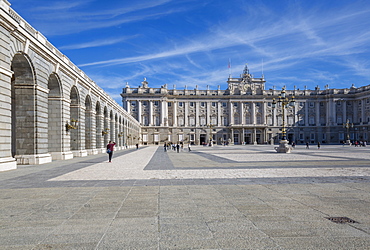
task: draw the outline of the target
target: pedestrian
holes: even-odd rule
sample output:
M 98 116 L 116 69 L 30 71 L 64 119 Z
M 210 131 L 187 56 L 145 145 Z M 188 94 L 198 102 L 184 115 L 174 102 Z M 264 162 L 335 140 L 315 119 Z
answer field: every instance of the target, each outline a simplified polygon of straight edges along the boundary
M 164 152 L 167 152 L 167 145 L 168 144 L 164 143 Z
M 109 141 L 109 143 L 107 145 L 107 151 L 109 158 L 109 162 L 111 162 L 114 149 L 114 147 L 116 144 L 115 142 Z
M 189 142 L 188 146 L 188 150 L 190 153 L 191 149 L 191 144 Z
M 296 144 L 293 140 L 292 145 L 292 147 L 295 148 Z
M 137 150 L 139 148 L 139 144 L 137 142 L 136 147 Z
M 176 145 L 177 153 L 179 153 L 180 145 L 178 144 Z
M 309 149 L 309 142 L 306 142 L 306 149 Z
M 320 142 L 317 142 L 317 146 L 319 150 L 320 148 Z

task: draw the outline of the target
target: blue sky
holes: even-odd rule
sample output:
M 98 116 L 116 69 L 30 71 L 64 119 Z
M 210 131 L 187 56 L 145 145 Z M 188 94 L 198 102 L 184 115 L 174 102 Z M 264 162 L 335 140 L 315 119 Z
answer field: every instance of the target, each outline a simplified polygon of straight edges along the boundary
M 349 88 L 353 83 L 356 87 L 370 85 L 370 1 L 326 0 L 303 0 L 299 1 L 257 0 L 113 0 L 106 1 L 96 0 L 55 1 L 42 0 L 10 0 L 11 7 L 36 29 L 110 95 L 121 105 L 120 94 L 127 81 L 130 87 L 138 87 L 146 76 L 150 87 L 159 87 L 166 84 L 171 88 L 183 89 L 185 85 L 190 89 L 194 88 L 205 89 L 208 84 L 211 89 L 216 89 L 219 84 L 223 90 L 227 88 L 227 80 L 230 70 L 232 77 L 238 77 L 247 63 L 251 73 L 256 77 L 261 77 L 263 71 L 266 81 L 266 89 L 282 86 L 313 89 L 317 86 L 323 89 L 326 84 L 331 88 Z M 231 59 L 231 70 L 227 67 Z

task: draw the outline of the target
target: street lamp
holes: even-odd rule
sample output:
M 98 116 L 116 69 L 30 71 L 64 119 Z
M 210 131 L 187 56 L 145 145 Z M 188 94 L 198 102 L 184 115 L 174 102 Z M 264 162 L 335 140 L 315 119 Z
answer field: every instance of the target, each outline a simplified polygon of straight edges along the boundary
M 213 139 L 212 130 L 214 126 L 211 122 L 210 124 L 206 125 L 208 126 L 210 130 L 209 139 L 209 146 L 212 146 L 213 144 Z
M 351 145 L 350 137 L 349 133 L 349 129 L 352 128 L 353 128 L 354 124 L 349 122 L 349 119 L 347 119 L 345 124 L 343 124 L 343 128 L 346 128 L 347 132 L 347 137 L 346 144 Z
M 281 92 L 281 95 L 279 96 L 277 102 L 273 97 L 272 108 L 276 108 L 276 103 L 281 104 L 282 110 L 282 119 L 283 117 L 282 124 L 282 139 L 280 142 L 279 147 L 275 147 L 275 150 L 279 153 L 290 153 L 291 149 L 291 147 L 287 144 L 289 143 L 286 136 L 285 116 L 285 109 L 290 107 L 294 107 L 295 103 L 295 99 L 293 95 L 290 99 L 286 96 L 285 88 L 284 86 Z

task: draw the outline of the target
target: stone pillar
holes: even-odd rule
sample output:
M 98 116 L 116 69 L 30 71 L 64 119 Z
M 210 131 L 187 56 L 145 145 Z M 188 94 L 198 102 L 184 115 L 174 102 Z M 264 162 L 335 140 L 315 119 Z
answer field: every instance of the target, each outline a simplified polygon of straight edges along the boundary
M 127 114 L 131 114 L 131 101 L 126 101 L 126 111 L 129 113 Z
M 177 127 L 177 101 L 174 101 L 173 104 L 173 127 Z
M 251 124 L 255 125 L 256 123 L 256 117 L 255 106 L 255 102 L 252 102 L 251 105 Z
M 321 126 L 320 121 L 320 103 L 321 102 L 317 101 L 315 103 L 315 114 L 316 112 L 315 116 L 316 114 L 315 120 L 316 118 L 316 126 L 319 126 L 317 127 Z
M 210 118 L 211 114 L 211 104 L 210 102 L 206 102 L 207 107 L 206 108 L 207 112 L 206 113 L 206 124 L 211 124 L 211 116 Z
M 149 126 L 153 126 L 153 101 L 150 100 L 149 103 Z
M 138 100 L 137 102 L 138 110 L 137 120 L 141 125 L 142 121 L 142 104 L 141 100 Z
M 305 103 L 305 126 L 309 126 L 309 103 L 307 100 Z
M 344 101 L 342 103 L 343 112 L 342 110 L 343 116 L 342 114 L 343 119 L 342 117 L 342 122 L 343 124 L 346 123 L 347 118 L 347 114 L 346 107 L 347 103 L 348 102 Z
M 200 122 L 199 115 L 200 114 L 199 109 L 199 102 L 195 102 L 196 107 L 195 110 L 195 119 L 196 127 L 199 127 L 200 126 Z
M 11 82 L 12 72 L 6 68 L 1 65 L 4 65 L 4 60 L 10 61 L 8 57 L 1 53 L 3 57 L 0 57 L 0 85 L 3 88 L 0 92 L 0 113 L 2 116 L 0 123 L 1 142 L 0 143 L 0 171 L 12 170 L 17 168 L 17 164 L 15 160 L 11 154 L 11 117 L 11 103 L 5 100 L 11 100 Z M 0 34 L 3 39 L 8 39 L 4 32 L 7 32 L 0 25 Z
M 245 120 L 244 107 L 244 103 L 242 102 L 238 103 L 240 104 L 240 120 L 241 118 L 240 124 L 244 125 L 245 124 Z M 243 140 L 241 141 L 244 141 L 244 133 L 243 136 Z
M 189 121 L 188 112 L 189 114 L 188 110 L 189 102 L 187 101 L 185 102 L 184 103 L 184 126 L 187 127 L 188 125 L 188 119 Z
M 221 107 L 222 103 L 221 102 L 217 102 L 217 126 L 221 126 L 222 124 L 221 117 L 222 111 Z
M 229 110 L 229 125 L 235 124 L 234 123 L 234 117 L 233 108 L 233 104 L 230 100 L 229 103 L 229 108 L 228 106 Z M 233 137 L 232 140 L 233 142 Z

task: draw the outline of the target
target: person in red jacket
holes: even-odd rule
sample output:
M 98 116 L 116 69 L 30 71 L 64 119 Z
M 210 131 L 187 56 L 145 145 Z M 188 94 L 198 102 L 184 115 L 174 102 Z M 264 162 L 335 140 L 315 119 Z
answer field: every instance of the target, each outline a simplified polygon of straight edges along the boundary
M 111 162 L 112 157 L 114 149 L 114 147 L 116 144 L 115 142 L 109 141 L 109 143 L 107 145 L 107 152 L 109 156 L 109 162 Z

